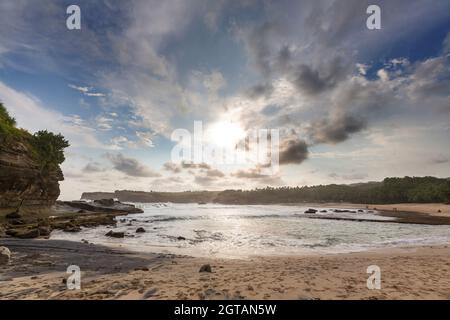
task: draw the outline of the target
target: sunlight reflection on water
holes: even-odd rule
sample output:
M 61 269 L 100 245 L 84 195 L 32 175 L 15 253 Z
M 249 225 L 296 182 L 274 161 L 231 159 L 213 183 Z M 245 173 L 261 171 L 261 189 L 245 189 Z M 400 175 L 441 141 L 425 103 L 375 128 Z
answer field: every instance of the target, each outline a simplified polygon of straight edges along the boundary
M 118 223 L 114 230 L 125 231 L 127 236 L 122 239 L 107 238 L 104 234 L 112 227 L 101 227 L 85 229 L 78 233 L 53 232 L 51 239 L 79 240 L 84 239 L 92 243 L 118 246 L 139 251 L 181 254 L 192 256 L 238 258 L 253 256 L 351 252 L 369 249 L 405 245 L 450 243 L 450 226 L 435 226 L 389 223 L 345 221 L 310 219 L 303 212 L 310 207 L 273 205 L 261 206 L 236 205 L 158 204 L 144 204 L 144 214 L 135 214 L 117 218 Z M 326 215 L 339 217 L 387 220 L 392 219 L 365 212 L 359 213 L 335 213 L 329 208 L 320 208 L 320 210 L 326 209 L 327 213 L 318 212 L 314 216 Z M 138 226 L 145 228 L 146 233 L 135 233 Z

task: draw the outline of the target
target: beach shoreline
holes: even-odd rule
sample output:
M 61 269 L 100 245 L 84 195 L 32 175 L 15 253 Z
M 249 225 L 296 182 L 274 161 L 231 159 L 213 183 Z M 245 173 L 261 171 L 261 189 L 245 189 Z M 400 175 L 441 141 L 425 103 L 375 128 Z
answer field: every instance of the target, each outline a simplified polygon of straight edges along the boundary
M 188 299 L 385 299 L 450 299 L 450 246 L 412 246 L 370 250 L 365 252 L 274 257 L 252 257 L 247 259 L 199 258 L 169 254 L 140 253 L 109 248 L 97 245 L 56 240 L 25 240 L 1 239 L 0 244 L 9 246 L 13 254 L 11 263 L 3 268 L 0 280 L 0 299 Z M 81 290 L 68 290 L 64 281 L 69 276 L 66 272 L 68 265 L 79 265 L 81 270 Z M 381 268 L 381 290 L 368 290 L 366 283 L 368 277 L 367 268 L 372 264 Z M 210 264 L 212 272 L 199 272 L 200 266 Z
M 0 246 L 7 246 L 12 253 L 10 264 L 1 267 L 0 280 L 0 300 L 21 299 L 222 299 L 439 299 L 450 299 L 450 245 L 417 245 L 368 249 L 364 251 L 345 253 L 302 253 L 298 255 L 262 256 L 252 256 L 245 258 L 194 257 L 170 254 L 129 251 L 120 248 L 75 241 L 40 239 L 26 239 L 0 238 Z M 374 205 L 339 203 L 305 204 L 314 207 L 378 210 L 381 215 L 395 217 L 403 223 L 448 224 L 450 217 L 443 204 L 411 205 Z M 81 270 L 82 290 L 68 290 L 65 281 L 70 276 L 66 273 L 68 265 L 78 265 Z M 381 290 L 368 290 L 366 283 L 368 277 L 367 268 L 372 265 L 381 267 Z M 199 272 L 200 267 L 209 263 L 213 272 Z M 442 214 L 431 214 L 440 209 Z M 377 221 L 385 224 L 392 221 Z

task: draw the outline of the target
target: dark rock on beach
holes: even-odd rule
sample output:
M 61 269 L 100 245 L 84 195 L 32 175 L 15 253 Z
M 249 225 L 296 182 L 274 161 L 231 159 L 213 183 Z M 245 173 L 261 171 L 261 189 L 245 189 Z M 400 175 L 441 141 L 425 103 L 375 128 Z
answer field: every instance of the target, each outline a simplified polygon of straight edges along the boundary
M 138 229 L 137 227 L 136 233 L 145 233 L 146 231 L 143 227 L 139 227 Z
M 113 199 L 107 199 L 105 200 L 97 200 L 93 202 L 77 201 L 58 201 L 58 204 L 66 206 L 73 208 L 80 209 L 92 212 L 114 212 L 135 213 L 143 213 L 143 210 L 135 207 L 134 205 L 129 204 L 125 204 L 118 201 L 114 201 Z
M 109 232 L 104 235 L 106 236 L 116 238 L 124 238 L 125 234 L 124 232 L 117 232 L 110 230 Z
M 81 227 L 74 225 L 68 225 L 62 230 L 65 232 L 74 233 L 79 232 L 81 231 Z
M 24 231 L 22 231 L 19 232 L 14 236 L 21 239 L 32 239 L 37 238 L 40 236 L 40 232 L 38 228 Z
M 211 273 L 212 272 L 212 268 L 211 268 L 210 264 L 206 264 L 202 266 L 201 267 L 199 271 L 200 272 L 207 272 Z
M 303 213 L 312 214 L 318 213 L 317 212 L 318 210 L 310 208 Z
M 40 236 L 45 237 L 46 237 L 50 236 L 52 229 L 51 231 L 51 227 L 47 226 L 41 226 L 38 228 L 40 235 Z

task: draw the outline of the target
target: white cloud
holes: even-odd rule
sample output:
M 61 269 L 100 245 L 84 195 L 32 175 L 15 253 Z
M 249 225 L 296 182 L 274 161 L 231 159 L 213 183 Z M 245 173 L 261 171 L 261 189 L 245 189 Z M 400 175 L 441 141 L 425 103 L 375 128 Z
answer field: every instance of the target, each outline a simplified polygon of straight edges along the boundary
M 87 87 L 72 85 L 74 84 L 69 84 L 68 87 L 69 87 L 80 92 L 84 95 L 90 97 L 105 97 L 106 95 L 102 93 L 94 92 L 90 91 L 93 89 L 91 87 Z
M 380 79 L 380 80 L 384 81 L 388 81 L 389 80 L 389 76 L 388 72 L 384 69 L 381 69 L 377 71 L 377 75 Z

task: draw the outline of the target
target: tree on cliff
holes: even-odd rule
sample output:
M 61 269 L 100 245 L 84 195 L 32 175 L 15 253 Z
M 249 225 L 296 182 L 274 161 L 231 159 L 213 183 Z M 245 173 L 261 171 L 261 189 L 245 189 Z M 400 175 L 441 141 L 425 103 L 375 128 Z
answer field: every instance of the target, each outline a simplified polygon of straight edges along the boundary
M 36 132 L 33 136 L 32 143 L 37 151 L 41 160 L 41 162 L 44 167 L 49 165 L 52 166 L 56 166 L 60 164 L 65 161 L 64 149 L 70 146 L 68 142 L 60 133 L 56 135 L 46 130 Z

